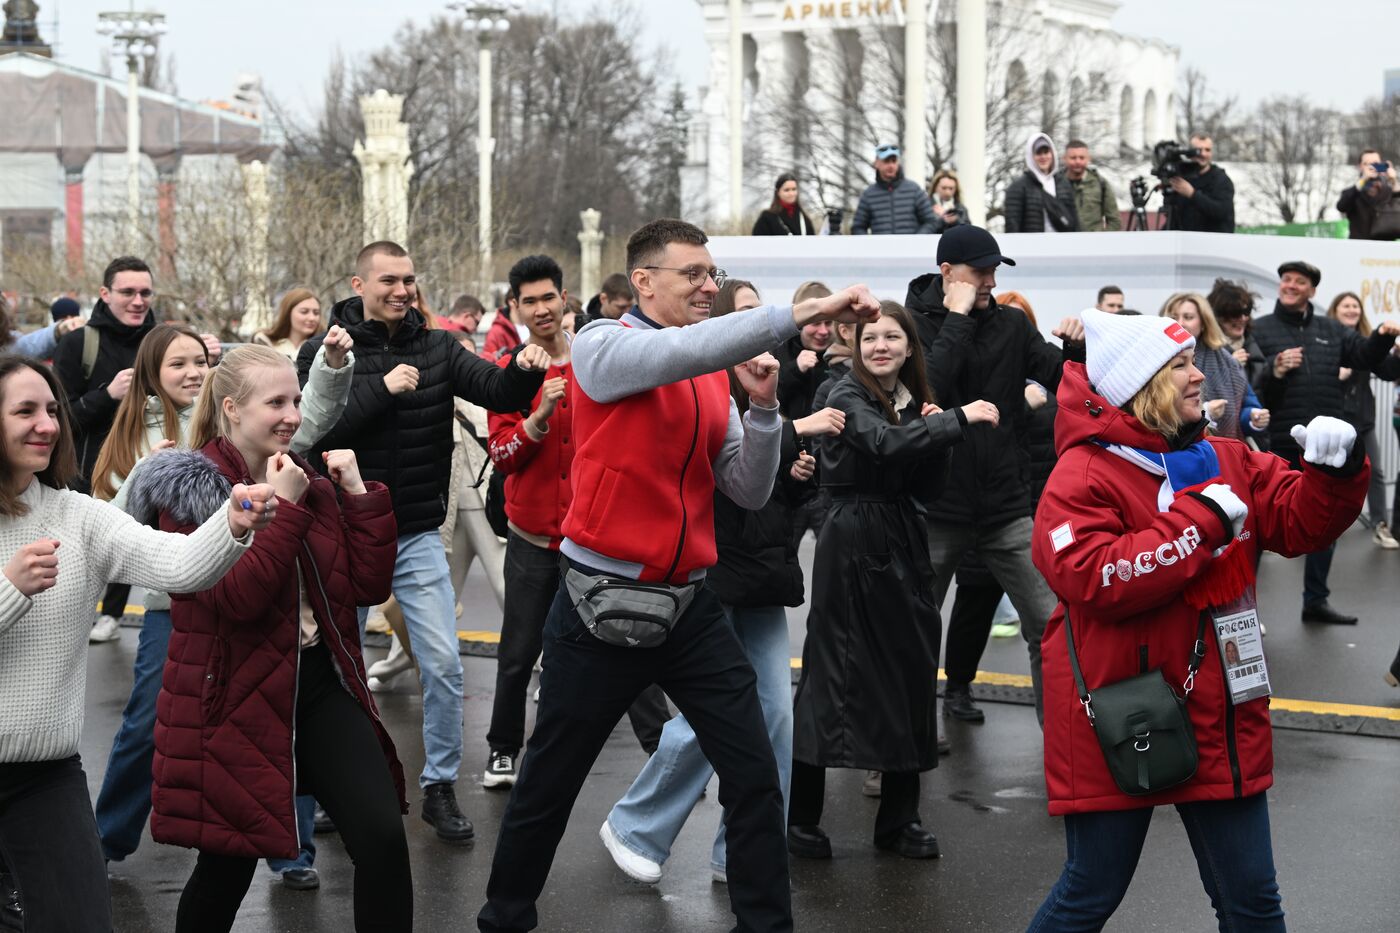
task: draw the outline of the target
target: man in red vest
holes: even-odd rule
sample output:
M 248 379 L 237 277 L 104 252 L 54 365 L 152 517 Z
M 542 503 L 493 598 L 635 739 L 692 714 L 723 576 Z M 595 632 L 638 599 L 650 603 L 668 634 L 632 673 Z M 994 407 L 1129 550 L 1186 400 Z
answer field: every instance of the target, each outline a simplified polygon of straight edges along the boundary
M 536 906 L 575 799 L 607 737 L 633 700 L 651 684 L 660 684 L 692 724 L 720 780 L 720 801 L 727 811 L 729 897 L 741 929 L 774 933 L 793 929 L 782 794 L 756 691 L 755 675 L 716 598 L 700 584 L 716 559 L 712 501 L 717 487 L 744 508 L 759 508 L 767 501 L 778 464 L 780 435 L 775 360 L 764 352 L 795 336 L 804 325 L 823 320 L 857 321 L 878 318 L 877 300 L 861 285 L 798 305 L 762 307 L 709 320 L 710 306 L 725 273 L 714 268 L 703 231 L 680 220 L 658 220 L 641 227 L 628 241 L 627 266 L 638 306 L 618 320 L 597 320 L 581 330 L 572 347 L 573 495 L 562 529 L 566 571 L 546 622 L 540 708 L 501 827 L 479 928 L 484 931 L 528 931 L 538 924 Z M 726 368 L 732 366 L 752 402 L 742 419 L 730 397 Z
M 494 701 L 487 738 L 490 752 L 482 786 L 508 789 L 516 783 L 518 754 L 524 743 L 526 697 L 535 660 L 540 654 L 544 624 L 557 587 L 562 524 L 572 497 L 571 466 L 575 448 L 568 388 L 572 376 L 569 337 L 562 326 L 567 298 L 561 266 L 549 256 L 533 255 L 520 259 L 509 271 L 511 316 L 528 329 L 528 343 L 548 353 L 550 363 L 545 380 L 528 410 L 489 414 L 489 452 L 495 469 L 505 476 L 505 509 L 509 523 L 504 567 L 505 592 Z M 628 711 L 639 741 L 648 755 L 655 751 L 670 713 L 663 692 L 650 687 Z M 497 361 L 504 368 L 514 363 L 510 352 Z

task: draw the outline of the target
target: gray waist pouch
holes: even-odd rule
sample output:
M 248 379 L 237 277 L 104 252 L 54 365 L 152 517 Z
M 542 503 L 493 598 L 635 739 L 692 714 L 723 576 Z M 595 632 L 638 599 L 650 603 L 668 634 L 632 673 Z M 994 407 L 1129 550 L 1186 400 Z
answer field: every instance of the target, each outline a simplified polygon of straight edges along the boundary
M 662 583 L 649 583 L 620 578 L 587 575 L 570 567 L 565 574 L 565 585 L 575 609 L 591 634 L 602 642 L 619 647 L 655 647 L 664 643 L 675 625 L 689 607 L 700 585 L 695 583 L 677 587 Z

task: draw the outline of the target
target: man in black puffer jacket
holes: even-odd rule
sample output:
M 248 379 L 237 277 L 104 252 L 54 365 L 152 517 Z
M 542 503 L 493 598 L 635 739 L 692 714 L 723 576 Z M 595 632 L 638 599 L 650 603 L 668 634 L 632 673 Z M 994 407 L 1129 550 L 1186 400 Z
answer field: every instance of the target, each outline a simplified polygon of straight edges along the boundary
M 906 306 L 913 315 L 924 351 L 930 386 L 937 404 L 947 410 L 981 399 L 995 404 L 1003 416 L 997 426 L 980 425 L 966 430 L 966 440 L 952 450 L 949 478 L 939 499 L 928 504 L 930 547 L 940 607 L 955 569 L 966 552 L 976 552 L 1009 596 L 1018 613 L 1028 646 L 1038 709 L 1040 698 L 1040 637 L 1057 601 L 1030 559 L 1032 508 L 1027 456 L 1017 432 L 1028 378 L 1053 391 L 1059 384 L 1065 352 L 1050 345 L 1020 309 L 1000 306 L 992 299 L 996 266 L 1006 260 L 992 235 L 976 226 L 960 225 L 942 234 L 937 253 L 940 273 L 923 275 L 910 283 Z M 1072 346 L 1082 340 L 1082 323 L 1071 317 L 1053 332 Z
M 1340 368 L 1369 371 L 1387 380 L 1400 379 L 1400 359 L 1391 353 L 1400 327 L 1386 321 L 1368 339 L 1321 313 L 1311 302 L 1321 279 L 1320 270 L 1308 263 L 1294 260 L 1279 266 L 1279 296 L 1272 315 L 1255 319 L 1252 332 L 1267 362 L 1255 383 L 1262 402 L 1272 411 L 1270 431 L 1271 451 L 1300 470 L 1301 451 L 1289 432 L 1296 425 L 1306 425 L 1313 417 L 1323 415 L 1344 419 L 1344 385 L 1338 378 Z M 1356 624 L 1358 618 L 1339 612 L 1330 606 L 1327 582 L 1334 546 L 1306 556 L 1302 621 L 1335 624 Z
M 851 231 L 852 235 L 931 234 L 935 231 L 935 217 L 929 197 L 919 184 L 903 177 L 898 146 L 883 145 L 877 148 L 875 157 L 876 179 L 862 194 L 852 220 Z
M 510 366 L 497 367 L 469 353 L 446 331 L 428 329 L 416 307 L 416 279 L 412 261 L 402 246 L 382 240 L 363 248 L 350 283 L 359 296 L 336 304 L 331 319 L 354 338 L 355 361 L 350 396 L 341 419 L 322 439 L 309 459 L 319 464 L 324 450 L 354 449 L 363 478 L 383 482 L 391 491 L 399 538 L 393 588 L 408 627 L 423 686 L 423 732 L 426 762 L 419 782 L 424 790 L 423 817 L 445 841 L 462 844 L 471 840 L 474 830 L 457 805 L 454 789 L 463 751 L 463 676 L 456 633 L 455 598 L 439 529 L 445 519 L 453 440 L 454 395 L 497 412 L 529 408 L 549 364 L 549 354 L 539 347 L 524 347 Z M 307 340 L 298 354 L 298 372 L 304 386 L 322 339 Z

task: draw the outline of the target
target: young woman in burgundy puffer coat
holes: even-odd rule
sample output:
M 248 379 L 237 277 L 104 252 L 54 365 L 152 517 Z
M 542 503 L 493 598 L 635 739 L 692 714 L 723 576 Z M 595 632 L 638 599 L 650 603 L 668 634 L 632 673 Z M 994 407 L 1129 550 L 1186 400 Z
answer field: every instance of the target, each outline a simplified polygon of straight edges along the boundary
M 1254 566 L 1261 548 L 1292 556 L 1326 546 L 1354 521 L 1366 493 L 1369 470 L 1352 426 L 1325 416 L 1291 429 L 1305 459 L 1301 472 L 1236 440 L 1205 436 L 1200 372 L 1193 364 L 1194 339 L 1176 321 L 1084 311 L 1087 364 L 1067 363 L 1058 392 L 1057 463 L 1039 503 L 1032 558 L 1061 602 L 1043 639 L 1045 772 L 1051 815 L 1064 816 L 1068 855 L 1065 870 L 1029 927 L 1033 931 L 1099 930 L 1111 916 L 1130 884 L 1155 806 L 1173 804 L 1181 815 L 1221 930 L 1284 931 L 1284 921 L 1274 867 L 1265 791 L 1273 784 L 1267 681 L 1256 612 L 1251 610 Z M 1186 781 L 1152 793 L 1129 795 L 1113 780 L 1071 668 L 1065 625 L 1070 625 L 1087 693 L 1158 668 L 1174 690 L 1187 692 L 1186 709 L 1198 748 L 1198 766 Z M 1193 678 L 1187 675 L 1199 631 L 1203 658 Z
M 172 634 L 156 716 L 152 835 L 157 841 L 199 849 L 199 859 L 181 898 L 175 926 L 179 933 L 229 931 L 260 857 L 295 858 L 298 847 L 294 794 L 313 793 L 336 824 L 356 869 L 354 903 L 356 930 L 409 930 L 412 926 L 412 885 L 401 813 L 405 807 L 402 769 L 368 691 L 355 608 L 387 600 L 396 548 L 396 527 L 386 486 L 362 481 L 352 452 L 336 450 L 323 455 L 334 485 L 288 449 L 301 420 L 297 376 L 289 360 L 270 348 L 250 345 L 232 350 L 206 380 L 191 424 L 191 450 L 159 453 L 137 474 L 132 500 L 147 499 L 159 512 L 162 529 L 186 531 L 199 521 L 213 492 L 255 477 L 277 490 L 278 518 L 216 587 L 199 594 L 172 594 Z

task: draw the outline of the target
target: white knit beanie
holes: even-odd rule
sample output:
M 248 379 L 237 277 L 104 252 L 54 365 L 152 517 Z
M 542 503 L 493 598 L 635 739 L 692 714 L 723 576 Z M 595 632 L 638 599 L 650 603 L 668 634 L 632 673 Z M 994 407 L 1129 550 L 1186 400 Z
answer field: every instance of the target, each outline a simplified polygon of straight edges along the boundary
M 1086 343 L 1086 366 L 1091 386 L 1114 407 L 1122 407 L 1165 365 L 1183 350 L 1194 348 L 1196 341 L 1180 324 L 1170 318 L 1120 315 L 1089 309 L 1081 313 Z

